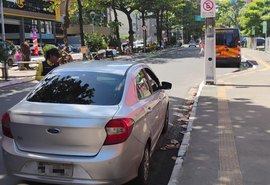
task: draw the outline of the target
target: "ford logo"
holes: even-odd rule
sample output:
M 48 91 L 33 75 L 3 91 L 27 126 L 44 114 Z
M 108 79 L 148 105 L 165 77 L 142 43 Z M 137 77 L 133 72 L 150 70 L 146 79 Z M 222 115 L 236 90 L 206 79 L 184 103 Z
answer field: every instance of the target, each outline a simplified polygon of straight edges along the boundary
M 51 134 L 59 134 L 60 133 L 60 129 L 56 128 L 51 128 L 47 129 L 47 132 Z

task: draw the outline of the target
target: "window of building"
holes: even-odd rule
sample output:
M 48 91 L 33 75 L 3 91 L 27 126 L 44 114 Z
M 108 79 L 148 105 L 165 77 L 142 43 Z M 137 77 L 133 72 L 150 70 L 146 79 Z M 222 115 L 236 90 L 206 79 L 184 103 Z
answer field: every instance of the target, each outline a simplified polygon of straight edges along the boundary
M 8 33 L 19 33 L 19 29 L 20 31 L 19 26 L 20 25 L 17 25 L 5 24 L 5 32 Z
M 41 33 L 46 33 L 45 30 L 45 21 L 40 21 Z
M 52 34 L 53 30 L 52 32 L 52 22 L 50 21 L 45 21 L 45 30 L 47 31 L 44 31 L 48 34 Z
M 57 22 L 56 21 L 55 26 L 56 34 L 63 34 L 63 31 L 61 27 L 61 23 Z

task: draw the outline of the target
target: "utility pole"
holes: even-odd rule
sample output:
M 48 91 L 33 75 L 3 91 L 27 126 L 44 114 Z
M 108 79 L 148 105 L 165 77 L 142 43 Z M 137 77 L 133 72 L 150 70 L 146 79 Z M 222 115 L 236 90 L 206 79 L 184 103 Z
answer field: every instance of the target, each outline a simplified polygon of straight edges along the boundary
M 269 48 L 268 44 L 265 44 L 269 42 L 266 42 L 267 38 L 267 21 L 263 21 L 262 26 L 263 24 L 263 32 L 265 35 L 265 43 L 264 48 L 265 46 L 265 52 L 267 49 L 268 46 Z
M 5 40 L 6 42 L 5 32 L 5 28 L 4 17 L 3 4 L 3 0 L 0 0 L 0 4 L 1 16 L 1 22 L 2 34 L 3 46 L 6 50 L 6 45 Z M 2 70 L 3 75 L 6 81 L 8 78 L 7 63 L 7 61 L 6 60 L 2 61 L 4 62 L 4 70 Z
M 206 19 L 205 23 L 206 23 L 205 43 L 205 54 L 204 58 L 205 62 L 205 84 L 213 85 L 216 84 L 216 43 L 215 24 L 215 1 L 213 0 L 201 0 L 201 17 L 205 17 Z

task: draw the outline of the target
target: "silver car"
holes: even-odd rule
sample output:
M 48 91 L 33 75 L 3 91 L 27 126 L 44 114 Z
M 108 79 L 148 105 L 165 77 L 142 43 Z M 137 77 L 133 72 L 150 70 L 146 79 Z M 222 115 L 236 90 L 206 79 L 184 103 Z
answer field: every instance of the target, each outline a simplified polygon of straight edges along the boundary
M 166 132 L 168 126 L 169 104 L 169 99 L 164 89 L 171 89 L 171 83 L 161 82 L 146 64 L 120 61 L 116 62 L 96 61 L 98 62 L 79 62 L 62 65 L 51 72 L 20 102 L 5 113 L 2 118 L 3 137 L 2 142 L 3 156 L 8 173 L 27 180 L 50 183 L 65 184 L 122 184 L 136 178 L 140 184 L 147 184 L 149 171 L 149 161 L 159 138 L 162 132 Z

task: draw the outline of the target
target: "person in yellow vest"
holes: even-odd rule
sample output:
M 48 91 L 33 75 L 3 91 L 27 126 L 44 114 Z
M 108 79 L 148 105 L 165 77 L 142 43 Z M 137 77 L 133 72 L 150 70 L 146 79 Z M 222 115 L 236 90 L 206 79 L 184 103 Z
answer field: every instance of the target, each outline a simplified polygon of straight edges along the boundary
M 45 61 L 44 61 L 38 65 L 38 70 L 37 70 L 35 79 L 39 81 L 47 74 L 53 69 L 60 65 L 58 61 L 61 56 L 57 48 L 53 48 L 49 50 L 45 53 Z

